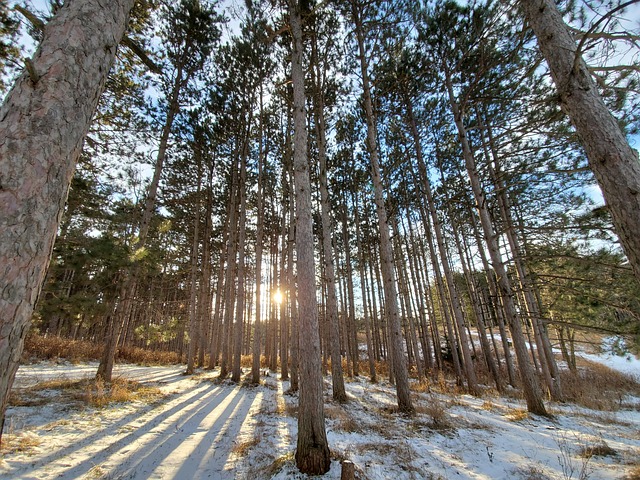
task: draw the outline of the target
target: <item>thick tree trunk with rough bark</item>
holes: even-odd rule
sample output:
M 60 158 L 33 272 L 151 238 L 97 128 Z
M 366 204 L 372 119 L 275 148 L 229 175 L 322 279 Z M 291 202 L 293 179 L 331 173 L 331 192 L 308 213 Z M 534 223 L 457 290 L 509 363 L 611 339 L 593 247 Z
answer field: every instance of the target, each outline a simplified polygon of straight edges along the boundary
M 299 401 L 297 449 L 295 454 L 297 467 L 303 473 L 314 475 L 322 475 L 330 469 L 330 456 L 325 427 L 320 344 L 316 293 L 312 210 L 307 143 L 304 74 L 302 63 L 303 46 L 300 7 L 297 0 L 289 0 L 289 8 L 292 39 L 291 71 L 293 87 L 294 147 L 294 174 L 296 213 L 297 293 L 300 332 L 299 337 L 300 354 L 299 383 L 300 390 Z
M 636 277 L 640 282 L 640 162 L 637 155 L 630 146 L 618 124 L 601 97 L 571 33 L 556 5 L 552 0 L 520 0 L 520 6 L 529 24 L 537 37 L 539 46 L 548 63 L 552 77 L 556 85 L 560 106 L 573 123 L 584 147 L 592 170 L 600 186 L 606 203 L 611 213 L 616 231 Z
M 68 1 L 44 29 L 43 40 L 31 61 L 32 75 L 25 73 L 17 80 L 0 109 L 0 262 L 2 268 L 0 275 L 0 428 L 3 422 L 9 392 L 16 372 L 33 311 L 44 280 L 71 179 L 86 133 L 104 87 L 107 74 L 114 60 L 117 47 L 125 31 L 134 0 L 115 0 L 108 2 L 93 0 Z

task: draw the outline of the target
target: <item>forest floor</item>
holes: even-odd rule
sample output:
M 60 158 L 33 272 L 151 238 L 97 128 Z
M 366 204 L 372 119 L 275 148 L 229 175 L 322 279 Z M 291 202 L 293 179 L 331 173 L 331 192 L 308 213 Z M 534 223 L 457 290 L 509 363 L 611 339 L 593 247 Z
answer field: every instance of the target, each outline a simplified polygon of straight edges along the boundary
M 286 393 L 289 385 L 272 373 L 263 377 L 261 385 L 255 387 L 216 380 L 217 371 L 202 371 L 192 376 L 183 376 L 184 366 L 148 367 L 124 364 L 116 365 L 116 377 L 141 382 L 137 394 L 123 402 L 91 407 L 79 397 L 100 394 L 79 386 L 77 379 L 94 377 L 97 363 L 75 365 L 62 361 L 25 364 L 19 368 L 7 417 L 3 449 L 0 455 L 0 479 L 303 479 L 294 466 L 297 397 Z M 414 386 L 413 398 L 418 412 L 411 418 L 396 414 L 394 388 L 385 381 L 373 384 L 363 376 L 346 380 L 349 402 L 342 405 L 331 401 L 330 378 L 325 379 L 325 402 L 328 438 L 333 458 L 330 471 L 321 478 L 340 479 L 341 459 L 354 461 L 359 479 L 512 479 L 533 480 L 556 479 L 640 479 L 640 397 L 620 396 L 614 409 L 594 410 L 572 404 L 548 403 L 552 419 L 528 415 L 522 399 L 499 397 L 488 390 L 481 398 L 459 393 L 439 393 L 436 384 L 430 388 Z M 610 357 L 640 379 L 640 362 L 631 357 L 621 359 Z M 84 394 L 70 393 L 70 385 L 84 390 Z

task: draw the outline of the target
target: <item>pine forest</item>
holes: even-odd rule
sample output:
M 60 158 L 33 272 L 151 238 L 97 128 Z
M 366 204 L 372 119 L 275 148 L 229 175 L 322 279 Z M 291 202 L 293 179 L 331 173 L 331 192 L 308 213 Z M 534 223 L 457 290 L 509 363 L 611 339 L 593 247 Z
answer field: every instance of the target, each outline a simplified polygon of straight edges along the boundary
M 346 479 L 408 478 L 632 479 L 640 478 L 640 278 L 640 8 L 636 0 L 112 0 L 0 0 L 0 335 L 0 478 L 306 478 L 310 475 Z M 186 394 L 197 386 L 229 396 L 224 400 L 199 394 L 203 423 L 168 420 L 185 439 L 167 447 L 173 426 L 161 434 L 154 468 L 132 454 L 120 466 L 104 452 L 142 442 L 142 419 L 152 411 L 187 409 Z M 121 426 L 93 433 L 109 445 L 78 457 L 94 441 L 71 439 L 79 407 L 99 414 Z M 511 431 L 522 424 L 547 431 L 548 459 L 525 434 Z M 48 402 L 69 408 L 38 426 L 27 419 Z M 67 434 L 48 441 L 70 444 L 55 455 L 43 432 L 67 428 Z M 612 421 L 585 432 L 568 424 L 606 416 Z M 630 374 L 602 366 L 595 358 L 625 359 Z M 505 432 L 471 418 L 475 409 L 504 424 Z M 175 456 L 199 430 L 203 436 L 185 458 Z M 287 425 L 289 436 L 277 443 L 271 421 Z M 501 448 L 530 452 L 525 460 L 509 460 Z M 214 421 L 227 421 L 228 438 L 220 440 Z M 215 463 L 215 452 L 228 447 L 227 460 Z M 439 448 L 450 451 L 446 461 L 435 457 Z

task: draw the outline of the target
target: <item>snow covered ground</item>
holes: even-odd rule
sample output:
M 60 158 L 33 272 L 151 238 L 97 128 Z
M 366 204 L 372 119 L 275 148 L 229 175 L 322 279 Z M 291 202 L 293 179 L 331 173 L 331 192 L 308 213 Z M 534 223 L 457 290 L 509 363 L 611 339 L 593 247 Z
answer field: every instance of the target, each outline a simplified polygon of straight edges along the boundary
M 44 404 L 8 408 L 5 433 L 34 440 L 25 451 L 6 453 L 0 458 L 0 479 L 267 479 L 301 479 L 294 465 L 297 396 L 286 393 L 289 385 L 271 374 L 257 387 L 215 381 L 216 372 L 202 372 L 190 377 L 182 375 L 184 366 L 151 367 L 117 365 L 116 375 L 160 388 L 166 397 L 151 404 L 135 401 L 98 408 L 84 407 L 59 399 Z M 359 479 L 524 479 L 622 479 L 631 472 L 640 473 L 640 398 L 626 399 L 623 409 L 613 412 L 595 411 L 569 404 L 549 404 L 554 419 L 527 416 L 523 402 L 505 398 L 413 392 L 418 413 L 412 419 L 394 413 L 394 387 L 384 382 L 373 384 L 361 376 L 345 383 L 351 400 L 343 406 L 331 401 L 330 379 L 325 379 L 327 432 L 334 460 L 326 479 L 340 479 L 340 461 L 347 458 L 355 463 Z M 14 388 L 19 390 L 46 380 L 93 377 L 97 364 L 40 363 L 20 366 Z M 639 369 L 640 362 L 625 359 L 625 366 Z M 597 454 L 587 458 L 580 453 L 589 450 Z

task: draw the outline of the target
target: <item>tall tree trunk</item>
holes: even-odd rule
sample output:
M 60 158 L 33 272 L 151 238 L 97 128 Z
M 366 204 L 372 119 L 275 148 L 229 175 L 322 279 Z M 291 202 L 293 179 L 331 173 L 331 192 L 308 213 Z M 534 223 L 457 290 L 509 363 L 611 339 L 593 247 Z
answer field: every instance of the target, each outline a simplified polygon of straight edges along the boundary
M 518 238 L 511 212 L 511 203 L 508 196 L 507 188 L 500 176 L 500 166 L 498 154 L 493 137 L 491 125 L 484 122 L 476 109 L 476 114 L 480 123 L 481 129 L 487 135 L 481 135 L 482 144 L 487 162 L 488 170 L 496 192 L 496 196 L 501 216 L 504 223 L 504 228 L 511 251 L 521 287 L 523 292 L 524 301 L 534 333 L 537 348 L 537 352 L 545 379 L 553 400 L 561 401 L 562 397 L 558 367 L 551 351 L 551 346 L 542 322 L 540 310 L 525 263 L 522 247 Z M 492 159 L 495 164 L 495 169 L 492 164 Z
M 516 379 L 515 370 L 505 326 L 504 311 L 496 283 L 494 272 L 491 268 L 482 242 L 482 238 L 477 225 L 476 216 L 469 205 L 469 215 L 480 257 L 487 279 L 487 287 L 490 297 L 487 302 L 487 308 L 495 314 L 495 318 L 499 328 L 507 370 L 510 385 L 514 387 L 517 385 Z M 497 357 L 498 356 L 497 349 L 495 349 Z
M 0 439 L 9 392 L 15 376 L 34 308 L 42 287 L 76 162 L 120 41 L 126 28 L 134 0 L 116 0 L 109 2 L 87 1 L 66 2 L 45 28 L 42 42 L 30 61 L 32 75 L 25 72 L 19 77 L 0 109 L 0 251 L 0 354 Z
M 326 300 L 326 322 L 329 332 L 329 348 L 331 359 L 331 371 L 332 375 L 333 399 L 339 402 L 347 401 L 341 359 L 339 324 L 336 291 L 336 283 L 332 242 L 332 231 L 330 215 L 330 204 L 327 181 L 326 146 L 325 129 L 322 98 L 319 85 L 315 85 L 316 90 L 314 98 L 314 112 L 316 128 L 316 132 L 318 139 L 318 153 L 320 173 L 319 178 L 320 182 L 322 235 L 322 241 L 324 268 L 324 279 L 327 291 Z
M 237 266 L 237 261 L 236 259 L 238 246 L 237 237 L 238 233 L 237 222 L 239 202 L 239 189 L 245 186 L 238 186 L 237 173 L 237 160 L 234 160 L 231 173 L 231 184 L 229 200 L 229 208 L 228 231 L 226 251 L 227 255 L 227 267 L 225 272 L 224 293 L 224 314 L 221 327 L 221 366 L 219 376 L 222 378 L 226 378 L 229 372 L 229 365 L 232 351 L 231 339 L 235 299 L 235 281 Z
M 137 251 L 145 247 L 151 224 L 155 207 L 159 185 L 174 119 L 179 110 L 179 100 L 180 92 L 184 84 L 182 69 L 178 68 L 172 89 L 167 113 L 160 140 L 152 179 L 148 187 L 143 213 L 141 218 L 137 240 L 132 250 Z M 111 317 L 112 325 L 109 325 L 108 333 L 96 375 L 97 378 L 110 382 L 120 333 L 125 323 L 130 315 L 139 277 L 139 263 L 135 262 L 125 268 L 125 273 L 115 313 Z
M 214 163 L 210 163 L 209 170 L 206 206 L 205 215 L 205 226 L 203 236 L 203 266 L 201 270 L 201 278 L 199 296 L 200 296 L 198 317 L 200 342 L 198 364 L 201 368 L 205 366 L 205 355 L 208 349 L 212 331 L 211 306 L 212 301 L 211 280 L 211 255 L 212 209 L 213 205 L 212 198 Z
M 284 301 L 284 287 L 287 277 L 287 272 L 286 263 L 287 257 L 286 253 L 287 247 L 287 226 L 283 216 L 281 228 L 281 248 L 280 265 L 278 281 L 278 289 L 281 299 L 278 306 L 280 317 L 280 351 L 279 349 L 281 380 L 289 380 L 289 343 L 290 339 L 289 332 L 289 312 L 287 302 Z
M 346 195 L 343 195 L 344 202 L 342 206 L 342 227 L 344 247 L 346 275 L 346 298 L 348 306 L 348 314 L 346 317 L 347 332 L 348 343 L 351 349 L 352 367 L 354 376 L 359 376 L 359 354 L 357 336 L 357 327 L 355 311 L 355 301 L 353 279 L 353 273 L 350 243 L 350 238 L 348 226 L 348 208 L 346 202 Z
M 289 286 L 288 302 L 290 310 L 291 332 L 291 369 L 290 390 L 295 393 L 299 388 L 299 367 L 300 359 L 299 328 L 297 299 L 295 286 L 296 282 L 293 257 L 295 245 L 295 206 L 292 198 L 289 209 L 289 223 L 287 247 L 287 282 Z
M 370 380 L 373 384 L 377 382 L 377 375 L 375 367 L 375 350 L 370 319 L 373 315 L 370 313 L 369 302 L 367 296 L 366 271 L 366 265 L 364 251 L 362 245 L 360 230 L 359 204 L 357 192 L 353 192 L 355 211 L 355 218 L 357 249 L 360 265 L 358 270 L 360 279 L 361 293 L 363 304 L 364 321 L 367 346 L 367 351 Z
M 198 298 L 197 297 L 197 278 L 198 270 L 199 248 L 200 240 L 199 236 L 200 224 L 200 202 L 201 180 L 201 163 L 199 160 L 198 165 L 198 181 L 196 197 L 196 210 L 194 218 L 194 229 L 191 256 L 190 289 L 189 316 L 189 343 L 187 357 L 187 365 L 186 374 L 190 375 L 194 373 L 194 369 L 197 346 L 199 342 L 199 335 L 197 309 Z
M 404 354 L 398 301 L 397 284 L 395 276 L 392 247 L 384 198 L 375 128 L 375 122 L 367 66 L 363 28 L 357 4 L 352 0 L 352 13 L 357 37 L 367 128 L 367 146 L 371 164 L 371 175 L 373 184 L 380 239 L 380 256 L 385 296 L 385 310 L 387 317 L 390 337 L 393 369 L 399 410 L 410 414 L 414 410 L 410 396 L 406 354 Z
M 423 156 L 421 143 L 410 99 L 405 95 L 405 104 L 409 124 L 414 142 L 420 177 L 427 196 L 427 204 L 432 220 L 439 253 L 448 288 L 450 301 L 459 335 L 463 361 L 462 365 L 469 390 L 473 395 L 480 395 L 475 371 L 469 348 L 469 341 L 465 331 L 463 310 L 455 284 L 452 271 L 449 262 L 449 255 L 445 242 L 440 220 L 437 214 L 431 186 Z
M 460 109 L 455 98 L 449 73 L 445 66 L 445 80 L 450 104 L 463 153 L 465 164 L 473 192 L 485 239 L 502 296 L 505 314 L 508 321 L 517 358 L 524 393 L 528 409 L 532 413 L 547 416 L 539 385 L 527 351 L 520 319 L 517 314 L 512 287 L 498 248 L 497 238 L 486 204 L 486 199 L 480 183 L 474 157 L 469 144 Z
M 453 366 L 458 382 L 462 382 L 463 375 L 458 348 L 453 329 L 449 304 L 440 267 L 441 262 L 438 259 L 433 239 L 431 213 L 428 216 L 422 207 L 420 211 L 421 218 L 425 226 L 425 235 L 427 239 L 428 247 L 432 265 L 434 271 L 437 291 L 439 296 L 449 345 L 451 349 Z M 439 341 L 436 344 L 436 355 L 441 357 L 441 345 Z M 437 325 L 433 321 L 434 331 L 437 335 Z M 439 222 L 437 218 L 433 221 Z
M 300 330 L 300 384 L 297 449 L 295 454 L 297 467 L 303 473 L 314 475 L 322 475 L 330 469 L 330 456 L 325 427 L 321 357 L 316 293 L 313 227 L 309 165 L 307 154 L 307 141 L 304 74 L 302 63 L 303 46 L 302 22 L 299 1 L 289 0 L 289 14 L 292 39 L 291 72 L 293 88 L 294 154 L 293 160 L 295 185 L 297 276 L 297 293 Z
M 264 221 L 263 192 L 262 188 L 263 180 L 264 147 L 263 143 L 264 139 L 263 94 L 261 84 L 259 103 L 260 107 L 259 130 L 258 176 L 257 183 L 256 207 L 257 211 L 256 246 L 255 256 L 256 266 L 256 271 L 255 280 L 256 284 L 255 293 L 255 308 L 254 331 L 252 354 L 251 383 L 256 384 L 260 383 L 260 367 L 261 345 L 262 332 L 261 319 L 261 315 L 262 273 L 262 262 L 264 227 Z
M 245 303 L 245 250 L 246 228 L 246 185 L 248 146 L 252 116 L 250 113 L 248 116 L 243 147 L 241 154 L 239 186 L 239 211 L 238 234 L 238 256 L 237 279 L 238 284 L 237 288 L 234 336 L 234 348 L 232 368 L 232 381 L 239 382 L 241 375 L 241 367 L 242 345 L 244 323 Z
M 545 57 L 557 89 L 560 106 L 573 123 L 584 147 L 592 170 L 601 188 L 606 203 L 609 207 L 617 233 L 637 279 L 640 281 L 640 196 L 640 162 L 637 155 L 630 146 L 615 117 L 610 113 L 598 91 L 570 30 L 564 22 L 561 14 L 553 0 L 520 0 L 520 6 L 528 23 L 536 35 L 540 49 Z

